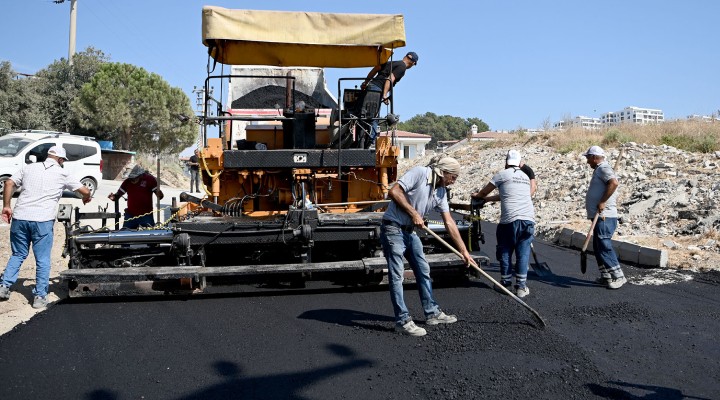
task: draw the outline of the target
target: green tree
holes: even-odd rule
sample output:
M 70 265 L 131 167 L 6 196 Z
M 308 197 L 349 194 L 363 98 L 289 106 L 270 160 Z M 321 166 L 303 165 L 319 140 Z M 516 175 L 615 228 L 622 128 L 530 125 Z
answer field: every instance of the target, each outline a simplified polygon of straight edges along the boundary
M 417 115 L 406 121 L 398 124 L 398 129 L 411 132 L 427 134 L 432 136 L 431 145 L 434 145 L 437 141 L 452 140 L 460 140 L 466 137 L 473 123 L 478 126 L 478 133 L 489 130 L 488 125 L 479 118 L 471 118 L 465 119 L 458 117 L 447 115 L 439 116 L 431 112 L 426 113 Z
M 18 78 L 16 73 L 13 69 L 10 62 L 2 61 L 0 64 L 0 133 L 4 133 L 13 129 L 48 129 L 50 124 L 45 114 L 38 112 L 41 99 L 34 89 L 34 78 Z
M 142 68 L 128 64 L 118 63 L 105 63 L 88 84 L 83 86 L 78 97 L 72 102 L 72 107 L 79 117 L 80 126 L 97 131 L 101 138 L 113 140 L 120 149 L 131 150 L 153 150 L 158 149 L 162 152 L 177 152 L 190 145 L 196 137 L 197 129 L 193 123 L 181 122 L 181 116 L 193 116 L 189 98 L 179 88 L 173 88 L 158 75 L 148 72 Z
M 77 96 L 84 84 L 88 83 L 103 64 L 109 61 L 108 57 L 101 51 L 88 46 L 87 50 L 74 54 L 72 67 L 65 58 L 54 62 L 44 69 L 38 71 L 33 82 L 34 89 L 41 97 L 40 109 L 38 111 L 45 114 L 53 128 L 62 131 L 79 134 L 87 133 L 80 126 L 78 117 L 70 105 Z

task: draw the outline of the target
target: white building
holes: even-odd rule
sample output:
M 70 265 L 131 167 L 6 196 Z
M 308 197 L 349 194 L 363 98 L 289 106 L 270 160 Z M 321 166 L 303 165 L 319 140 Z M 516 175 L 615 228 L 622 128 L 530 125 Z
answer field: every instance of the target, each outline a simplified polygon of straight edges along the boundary
M 404 131 L 396 130 L 396 144 L 400 149 L 399 159 L 414 159 L 425 155 L 425 147 L 433 138 L 429 135 Z M 381 136 L 388 136 L 388 132 L 381 132 Z
M 696 121 L 711 122 L 715 122 L 720 121 L 720 119 L 717 115 L 713 115 L 715 114 L 709 116 L 705 115 L 700 115 L 695 114 L 691 115 L 688 115 L 686 119 Z
M 583 116 L 578 116 L 568 120 L 562 120 L 553 124 L 553 129 L 560 130 L 572 127 L 574 127 L 592 130 L 601 128 L 602 126 L 601 120 L 599 118 L 595 118 Z
M 603 113 L 600 119 L 601 123 L 606 126 L 611 125 L 615 125 L 623 123 L 646 124 L 651 124 L 664 122 L 664 114 L 662 110 L 656 109 L 642 108 L 630 106 L 619 111 Z

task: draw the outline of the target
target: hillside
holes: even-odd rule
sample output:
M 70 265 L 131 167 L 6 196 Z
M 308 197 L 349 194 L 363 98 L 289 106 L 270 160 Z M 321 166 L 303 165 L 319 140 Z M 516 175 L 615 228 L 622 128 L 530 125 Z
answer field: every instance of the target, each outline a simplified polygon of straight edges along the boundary
M 666 145 L 654 146 L 628 142 L 621 146 L 605 148 L 610 164 L 615 166 L 621 148 L 623 153 L 617 169 L 620 181 L 619 210 L 622 216 L 615 239 L 669 251 L 669 268 L 700 270 L 720 269 L 720 213 L 717 206 L 720 197 L 715 194 L 720 186 L 720 152 L 706 154 L 683 151 Z M 585 232 L 590 226 L 584 215 L 584 197 L 592 171 L 578 150 L 561 154 L 547 145 L 506 145 L 494 149 L 478 142 L 447 152 L 462 164 L 462 172 L 452 189 L 453 202 L 469 202 L 469 194 L 484 186 L 493 174 L 504 167 L 505 153 L 511 148 L 519 149 L 523 155 L 524 161 L 535 170 L 538 186 L 535 196 L 537 231 L 538 238 L 553 241 L 563 226 Z M 495 222 L 499 217 L 499 204 L 487 204 L 482 211 L 483 219 Z M 401 173 L 413 166 L 428 164 L 430 155 L 423 158 L 400 164 Z

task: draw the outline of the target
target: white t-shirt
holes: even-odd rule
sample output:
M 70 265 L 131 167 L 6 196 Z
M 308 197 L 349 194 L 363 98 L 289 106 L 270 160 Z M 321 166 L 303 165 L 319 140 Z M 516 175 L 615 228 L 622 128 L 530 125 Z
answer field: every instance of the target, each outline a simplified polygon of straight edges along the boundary
M 616 175 L 607 161 L 602 161 L 594 170 L 586 195 L 586 211 L 588 219 L 593 219 L 598 208 L 598 205 L 606 190 L 607 182 L 614 178 L 617 179 Z M 618 191 L 617 188 L 606 202 L 606 206 L 601 216 L 603 217 L 618 218 L 616 202 Z
M 74 191 L 81 188 L 83 184 L 76 180 L 51 157 L 44 161 L 28 164 L 10 178 L 17 186 L 22 188 L 13 212 L 13 219 L 42 222 L 49 221 L 56 219 L 58 202 L 64 189 Z
M 499 223 L 503 224 L 510 223 L 516 220 L 534 221 L 534 207 L 532 201 L 530 179 L 519 167 L 511 167 L 503 170 L 494 175 L 490 181 L 498 190 L 500 195 L 501 209 L 501 217 Z

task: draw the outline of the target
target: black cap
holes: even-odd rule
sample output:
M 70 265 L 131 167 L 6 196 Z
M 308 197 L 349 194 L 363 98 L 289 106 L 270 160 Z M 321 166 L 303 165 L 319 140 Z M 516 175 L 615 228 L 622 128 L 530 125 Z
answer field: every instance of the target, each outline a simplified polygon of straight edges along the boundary
M 408 53 L 407 53 L 406 57 L 412 61 L 413 61 L 414 64 L 418 64 L 417 63 L 419 59 L 418 54 L 414 52 L 410 52 Z

